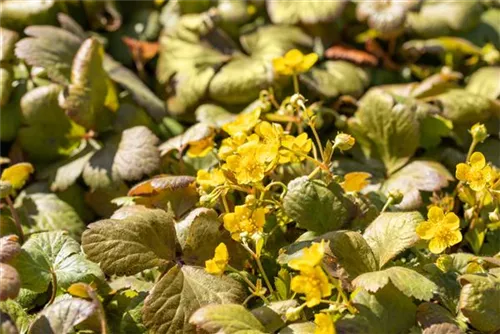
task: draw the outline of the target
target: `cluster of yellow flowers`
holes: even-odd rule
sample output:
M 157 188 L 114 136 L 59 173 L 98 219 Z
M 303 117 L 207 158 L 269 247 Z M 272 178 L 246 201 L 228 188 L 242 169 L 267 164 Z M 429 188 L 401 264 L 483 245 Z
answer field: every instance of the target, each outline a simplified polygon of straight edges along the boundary
M 310 247 L 303 249 L 303 252 L 300 257 L 289 261 L 288 266 L 293 269 L 300 271 L 300 274 L 292 278 L 291 283 L 291 289 L 295 292 L 305 294 L 306 302 L 306 306 L 313 307 L 319 304 L 322 298 L 330 296 L 332 288 L 330 284 L 327 276 L 324 272 L 321 266 L 324 254 L 325 243 L 323 239 L 320 243 L 313 243 Z
M 303 161 L 312 148 L 312 142 L 306 132 L 295 136 L 286 133 L 281 125 L 277 123 L 271 123 L 261 120 L 261 110 L 258 108 L 250 112 L 239 115 L 234 121 L 226 124 L 221 128 L 230 136 L 222 140 L 217 155 L 221 162 L 221 166 L 208 171 L 200 169 L 197 174 L 197 182 L 205 193 L 209 193 L 219 186 L 228 185 L 228 189 L 244 185 L 248 189 L 258 188 L 262 190 L 264 178 L 275 169 L 277 165 Z M 235 206 L 234 212 L 229 212 L 224 215 L 224 226 L 238 242 L 242 233 L 252 236 L 255 232 L 262 232 L 265 221 L 266 209 L 255 204 L 247 204 Z M 196 147 L 196 152 L 203 152 L 209 145 L 205 142 Z

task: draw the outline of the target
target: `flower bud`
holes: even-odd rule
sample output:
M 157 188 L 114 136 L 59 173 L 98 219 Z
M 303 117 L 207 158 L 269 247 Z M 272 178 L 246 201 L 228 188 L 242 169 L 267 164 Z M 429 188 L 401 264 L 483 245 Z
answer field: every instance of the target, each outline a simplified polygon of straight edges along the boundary
M 335 138 L 334 143 L 334 147 L 338 148 L 342 151 L 345 151 L 350 149 L 354 146 L 355 142 L 355 139 L 351 135 L 343 133 L 339 133 Z
M 395 205 L 399 204 L 403 201 L 404 195 L 401 191 L 397 190 L 391 190 L 393 191 L 389 191 L 388 195 L 391 199 L 392 197 L 392 204 Z
M 488 216 L 489 216 L 489 220 L 493 223 L 495 223 L 500 222 L 500 216 L 498 210 L 498 209 L 493 210 L 495 211 L 490 212 Z
M 302 305 L 297 307 L 288 308 L 285 314 L 287 321 L 294 321 L 299 319 L 300 317 L 300 315 L 305 304 Z
M 245 197 L 245 205 L 250 206 L 254 205 L 256 201 L 256 197 L 252 194 L 250 194 Z
M 305 104 L 306 99 L 301 94 L 297 93 L 295 94 L 293 94 L 290 98 L 290 104 L 295 107 L 299 107 L 305 109 L 306 109 Z
M 439 256 L 436 262 L 436 266 L 443 272 L 445 273 L 451 270 L 452 268 L 453 260 L 451 256 L 449 255 L 444 254 Z
M 484 142 L 484 141 L 489 135 L 486 128 L 484 125 L 485 124 L 477 123 L 471 127 L 470 132 L 472 136 L 474 141 L 480 143 Z

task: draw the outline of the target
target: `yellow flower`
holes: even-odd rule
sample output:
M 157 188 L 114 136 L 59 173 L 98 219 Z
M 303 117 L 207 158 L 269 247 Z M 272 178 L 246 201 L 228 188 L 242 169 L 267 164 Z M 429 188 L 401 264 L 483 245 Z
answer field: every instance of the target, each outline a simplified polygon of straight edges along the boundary
M 229 256 L 227 248 L 224 243 L 220 243 L 216 248 L 214 257 L 212 259 L 205 261 L 205 269 L 208 273 L 216 275 L 222 275 L 225 270 L 229 260 Z
M 463 163 L 459 163 L 456 167 L 456 178 L 461 181 L 465 182 L 469 185 L 471 189 L 475 191 L 479 191 L 485 188 L 492 180 L 494 174 L 491 167 L 486 164 L 485 158 L 483 154 L 479 152 L 476 152 L 472 154 L 469 162 L 467 164 Z
M 331 287 L 326 275 L 320 266 L 311 267 L 307 266 L 303 266 L 300 271 L 300 275 L 293 277 L 291 281 L 291 289 L 295 292 L 305 294 L 306 300 L 306 305 L 309 307 L 313 307 L 319 304 L 322 298 L 330 296 L 331 292 Z
M 233 154 L 237 149 L 239 147 L 245 143 L 247 138 L 247 137 L 246 133 L 242 132 L 240 132 L 229 138 L 223 139 L 220 147 L 218 153 L 219 159 L 220 157 L 223 161 L 224 160 L 229 156 Z
M 215 137 L 211 136 L 195 142 L 189 143 L 190 146 L 186 154 L 190 157 L 202 157 L 206 156 L 209 152 L 211 152 L 214 146 L 214 138 Z
M 312 141 L 308 137 L 306 133 L 303 133 L 296 137 L 290 135 L 286 135 L 282 140 L 282 145 L 285 149 L 280 150 L 280 158 L 279 163 L 283 164 L 291 162 L 299 162 L 305 159 L 303 155 L 307 155 L 311 151 L 312 147 Z M 299 152 L 301 154 L 295 154 Z
M 239 206 L 235 206 L 235 212 L 226 214 L 223 219 L 225 229 L 229 231 L 231 235 L 234 240 L 239 241 L 241 238 L 240 234 L 244 232 L 248 233 L 250 236 L 257 232 L 262 232 L 265 221 L 265 214 L 266 210 L 263 208 L 256 208 L 252 209 L 244 205 Z
M 320 314 L 315 314 L 315 318 L 314 323 L 316 324 L 316 328 L 314 334 L 335 334 L 336 332 L 334 324 L 331 317 L 327 314 L 323 313 L 318 313 Z
M 211 188 L 214 188 L 225 183 L 225 176 L 222 170 L 217 168 L 216 168 L 209 172 L 205 170 L 198 170 L 197 174 L 196 181 L 201 187 L 202 189 L 207 190 Z
M 313 243 L 310 247 L 304 248 L 300 257 L 289 261 L 288 266 L 296 270 L 300 270 L 305 267 L 313 267 L 321 263 L 322 258 L 323 260 L 325 243 L 323 239 L 320 243 Z
M 370 183 L 368 180 L 371 176 L 371 174 L 363 172 L 350 172 L 352 173 L 347 173 L 344 177 L 344 181 L 341 185 L 345 192 L 358 192 L 360 191 Z
M 29 163 L 18 163 L 14 165 L 3 170 L 1 176 L 1 181 L 5 181 L 9 182 L 13 189 L 18 189 L 22 188 L 30 176 L 34 171 L 33 166 Z
M 248 113 L 243 113 L 238 115 L 238 116 L 234 121 L 227 123 L 222 126 L 222 129 L 230 135 L 232 136 L 240 132 L 246 133 L 253 129 L 259 121 L 261 110 L 260 108 L 257 108 L 252 111 Z
M 259 182 L 263 179 L 266 173 L 273 167 L 272 163 L 276 154 L 273 146 L 261 144 L 257 135 L 252 135 L 248 142 L 244 144 L 237 149 L 236 153 L 227 157 L 225 167 L 235 175 L 236 179 L 239 184 L 247 184 Z
M 416 229 L 416 233 L 424 240 L 430 240 L 429 249 L 432 253 L 438 254 L 444 251 L 448 247 L 452 246 L 458 243 L 462 240 L 462 235 L 459 227 L 460 223 L 459 219 L 455 214 L 450 212 L 445 215 L 442 209 L 436 206 L 429 208 L 428 215 L 428 220 L 419 224 Z
M 287 76 L 295 75 L 306 72 L 316 63 L 318 59 L 318 54 L 312 53 L 305 55 L 300 51 L 295 49 L 289 51 L 282 57 L 277 58 L 273 59 L 273 66 L 276 73 Z

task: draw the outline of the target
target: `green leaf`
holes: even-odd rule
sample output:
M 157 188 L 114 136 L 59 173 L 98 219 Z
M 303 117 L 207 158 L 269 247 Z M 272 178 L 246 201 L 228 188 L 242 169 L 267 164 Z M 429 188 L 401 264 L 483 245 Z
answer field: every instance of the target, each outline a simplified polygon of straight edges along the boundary
M 96 38 L 89 38 L 83 42 L 77 52 L 73 61 L 71 72 L 71 84 L 69 85 L 68 94 L 61 105 L 65 109 L 67 114 L 71 118 L 77 123 L 88 129 L 103 129 L 110 125 L 105 123 L 109 118 L 108 111 L 105 106 L 106 99 L 109 87 L 107 75 L 103 68 L 103 63 L 104 51 L 102 46 Z
M 8 62 L 14 58 L 14 48 L 16 43 L 19 39 L 19 34 L 16 32 L 2 27 L 0 30 L 0 41 L 1 45 L 0 56 L 0 62 Z
M 444 118 L 438 115 L 432 115 L 428 114 L 421 120 L 420 133 L 420 144 L 423 148 L 428 149 L 436 148 L 441 142 L 441 138 L 444 137 L 450 136 L 453 128 L 453 124 L 451 121 Z
M 103 64 L 104 69 L 111 79 L 130 92 L 133 100 L 140 106 L 146 109 L 150 116 L 157 121 L 161 120 L 166 114 L 164 102 L 157 97 L 134 73 L 121 64 L 117 62 L 109 56 L 105 56 Z
M 382 268 L 388 262 L 401 252 L 418 242 L 419 238 L 415 231 L 417 225 L 425 220 L 419 212 L 413 212 L 387 212 L 383 213 L 372 222 L 364 232 L 363 236 L 372 249 L 378 261 L 379 268 Z
M 61 232 L 44 232 L 33 235 L 28 241 L 23 244 L 21 254 L 11 263 L 18 271 L 20 275 L 23 288 L 39 293 L 47 291 L 49 285 L 52 281 L 52 275 L 55 275 L 59 289 L 66 289 L 72 284 L 78 282 L 84 282 L 91 283 L 97 279 L 104 280 L 104 276 L 98 265 L 86 259 L 81 252 L 80 245 L 73 239 Z
M 218 218 L 218 214 L 213 209 L 197 208 L 192 211 L 182 220 L 174 225 L 177 233 L 177 237 L 183 253 L 183 260 L 189 264 L 204 265 L 205 261 L 212 258 L 214 250 L 222 240 L 222 235 L 223 228 L 221 223 Z M 226 237 L 226 242 L 228 241 Z
M 279 334 L 314 334 L 316 327 L 316 325 L 312 322 L 300 322 L 298 323 L 293 323 L 284 328 L 279 331 Z
M 149 129 L 144 126 L 136 126 L 123 131 L 120 137 L 114 136 L 104 143 L 104 147 L 92 156 L 83 169 L 83 180 L 93 189 L 107 188 L 118 183 L 120 180 L 131 181 L 136 181 L 140 179 L 145 175 L 151 174 L 159 167 L 160 159 L 159 149 L 156 146 L 158 139 Z
M 209 94 L 210 98 L 221 103 L 234 104 L 242 104 L 251 102 L 259 97 L 260 90 L 270 85 L 272 80 L 271 70 L 266 62 L 260 60 L 256 60 L 246 57 L 234 59 L 224 66 L 215 75 L 210 82 L 209 89 Z
M 26 26 L 47 23 L 56 23 L 56 14 L 60 9 L 60 3 L 54 0 L 39 0 L 28 3 L 21 3 L 15 0 L 10 0 L 2 2 L 2 9 L 0 12 L 0 19 L 2 22 L 2 26 L 7 27 L 7 28 L 20 31 Z
M 201 123 L 205 124 L 211 127 L 219 129 L 225 124 L 232 121 L 236 118 L 236 115 L 231 113 L 225 109 L 217 105 L 213 104 L 203 104 L 198 107 L 195 112 L 196 120 Z
M 241 303 L 245 296 L 244 289 L 239 283 L 228 277 L 224 276 L 213 276 L 207 273 L 201 268 L 186 266 L 181 267 L 175 266 L 166 273 L 151 291 L 145 302 L 143 317 L 144 322 L 147 328 L 153 333 L 162 333 L 166 334 L 181 333 L 196 333 L 196 328 L 188 322 L 189 319 L 194 312 L 201 307 L 207 305 L 237 303 Z
M 11 93 L 13 88 L 12 84 L 13 80 L 13 74 L 11 68 L 7 67 L 0 67 L 0 89 L 1 87 L 0 96 L 0 106 L 4 106 L 5 105 L 9 102 Z
M 19 303 L 13 300 L 8 300 L 4 302 L 0 302 L 0 312 L 7 314 L 14 322 L 18 330 L 15 334 L 19 333 L 23 334 L 28 333 L 28 329 L 31 321 L 30 317 Z M 2 321 L 4 321 L 2 313 Z
M 228 334 L 263 334 L 265 329 L 260 322 L 256 319 L 254 315 L 242 306 L 234 304 L 223 304 L 221 305 L 207 305 L 197 310 L 190 318 L 189 322 L 206 331 L 214 333 L 217 332 L 222 332 Z
M 492 100 L 498 99 L 500 96 L 500 83 L 498 79 L 500 76 L 500 67 L 483 67 L 476 71 L 470 78 L 466 88 L 468 92 L 488 98 Z
M 72 150 L 78 146 L 85 133 L 85 129 L 70 120 L 59 106 L 58 101 L 58 97 L 62 90 L 61 86 L 53 84 L 48 84 L 50 85 L 38 87 L 26 93 L 21 100 L 21 107 L 23 118 L 23 122 L 28 126 L 21 128 L 19 135 L 20 142 L 23 149 L 29 153 L 30 157 L 36 160 L 49 161 L 64 155 L 68 155 Z
M 15 139 L 18 133 L 18 130 L 21 124 L 22 120 L 21 110 L 19 102 L 23 95 L 26 91 L 26 85 L 20 84 L 12 88 L 12 91 L 9 97 L 9 102 L 4 105 L 1 105 L 1 114 L 2 120 L 0 123 L 0 141 L 11 141 Z
M 425 329 L 427 329 L 438 324 L 447 324 L 454 325 L 456 330 L 461 331 L 456 324 L 456 321 L 453 315 L 446 309 L 440 305 L 429 302 L 426 302 L 419 305 L 417 311 L 417 320 L 420 325 Z
M 293 179 L 288 185 L 288 191 L 284 199 L 283 205 L 286 213 L 289 217 L 297 222 L 302 228 L 319 233 L 324 233 L 338 229 L 345 223 L 348 218 L 348 211 L 345 205 L 345 201 L 341 187 L 337 183 L 332 183 L 328 186 L 323 182 L 319 180 L 310 180 L 306 176 Z
M 312 0 L 312 1 L 299 2 L 273 1 L 267 2 L 267 7 L 268 13 L 274 24 L 287 24 L 292 25 L 301 23 L 308 25 L 319 23 L 331 22 L 341 15 L 348 1 L 343 0 L 330 2 L 317 1 Z
M 410 298 L 406 296 L 391 285 L 388 285 L 373 294 L 362 290 L 355 294 L 352 302 L 359 311 L 359 313 L 353 316 L 348 316 L 336 322 L 337 331 L 341 333 L 360 334 L 393 334 L 406 333 L 414 325 L 415 321 L 416 306 L 412 302 Z
M 399 191 L 404 195 L 403 200 L 397 207 L 404 210 L 418 209 L 422 204 L 422 198 L 419 191 L 433 192 L 449 186 L 449 182 L 455 179 L 444 166 L 437 162 L 433 161 L 428 161 L 418 160 L 410 163 L 389 177 L 383 184 L 381 189 L 386 195 L 392 191 Z
M 455 123 L 469 125 L 487 120 L 494 112 L 500 108 L 497 106 L 487 98 L 467 91 L 463 89 L 453 89 L 443 94 L 436 96 L 435 99 L 442 108 L 443 116 L 451 120 Z
M 40 312 L 30 327 L 30 333 L 35 334 L 66 334 L 73 333 L 73 328 L 91 316 L 95 312 L 97 308 L 95 304 L 87 300 L 75 298 L 70 298 L 61 300 L 49 306 Z
M 81 175 L 85 166 L 96 151 L 89 145 L 85 145 L 85 147 L 75 154 L 68 159 L 58 163 L 54 167 L 53 175 L 51 175 L 52 181 L 50 185 L 50 189 L 55 192 L 60 191 L 64 191 L 74 184 Z
M 45 69 L 49 78 L 58 83 L 63 84 L 69 83 L 70 76 L 73 59 L 81 44 L 81 39 L 69 32 L 57 27 L 47 26 L 30 26 L 24 30 L 24 33 L 30 37 L 23 39 L 16 44 L 15 54 L 18 58 L 22 59 L 32 66 L 41 67 Z
M 475 27 L 479 22 L 483 9 L 478 1 L 456 2 L 425 2 L 418 12 L 411 12 L 408 14 L 407 23 L 408 28 L 411 33 L 427 38 L 450 35 L 455 31 L 468 31 Z
M 285 326 L 286 314 L 287 310 L 293 307 L 299 306 L 299 303 L 293 299 L 274 302 L 257 308 L 252 309 L 251 312 L 264 327 L 266 332 L 274 333 L 281 328 Z
M 23 225 L 27 231 L 31 233 L 45 231 L 66 231 L 72 237 L 78 240 L 85 227 L 81 219 L 72 206 L 60 199 L 55 194 L 45 193 L 34 193 L 27 195 L 20 195 L 16 200 L 15 205 L 16 209 L 19 213 Z
M 240 42 L 243 48 L 251 55 L 253 59 L 272 60 L 273 58 L 280 57 L 290 50 L 296 48 L 300 49 L 311 50 L 313 46 L 313 38 L 304 32 L 301 28 L 287 25 L 264 25 L 255 30 L 250 33 L 240 36 Z
M 364 273 L 355 278 L 352 282 L 355 287 L 360 287 L 371 292 L 375 292 L 384 287 L 390 282 L 398 289 L 407 296 L 422 300 L 429 301 L 437 289 L 437 286 L 430 280 L 421 274 L 411 269 L 403 267 L 390 267 L 390 268 L 380 271 Z
M 8 299 L 15 299 L 18 295 L 21 287 L 21 283 L 19 275 L 15 268 L 8 264 L 4 263 L 0 263 L 0 280 L 2 283 L 0 287 L 0 301 L 4 301 Z
M 82 248 L 89 259 L 99 264 L 106 274 L 131 275 L 153 267 L 166 265 L 175 258 L 175 249 L 176 239 L 173 218 L 172 214 L 159 210 L 145 210 L 137 214 L 127 217 L 121 220 L 115 219 L 107 219 L 90 224 L 82 236 Z
M 364 273 L 378 270 L 378 263 L 370 247 L 363 237 L 359 232 L 351 231 L 337 231 L 335 232 L 331 232 L 318 237 L 318 239 L 324 239 L 330 241 L 329 246 L 331 251 L 339 265 L 341 265 L 351 278 L 352 279 Z
M 372 89 L 366 93 L 360 101 L 358 110 L 354 119 L 350 120 L 349 126 L 354 132 L 355 137 L 360 139 L 360 143 L 371 156 L 374 152 L 384 163 L 390 175 L 392 173 L 404 165 L 414 154 L 419 144 L 419 138 L 420 134 L 419 123 L 415 111 L 416 105 L 397 103 L 393 97 L 387 93 L 377 89 Z
M 351 95 L 355 97 L 360 97 L 369 83 L 369 79 L 367 74 L 363 69 L 352 64 L 346 61 L 327 61 L 316 67 L 307 73 L 300 76 L 301 80 L 305 82 L 308 87 L 321 96 L 325 98 L 333 98 L 339 95 Z
M 500 313 L 500 281 L 491 278 L 478 277 L 478 279 L 465 284 L 462 289 L 460 296 L 459 307 L 461 311 L 473 327 L 483 332 L 494 332 L 500 329 L 500 319 L 498 316 Z

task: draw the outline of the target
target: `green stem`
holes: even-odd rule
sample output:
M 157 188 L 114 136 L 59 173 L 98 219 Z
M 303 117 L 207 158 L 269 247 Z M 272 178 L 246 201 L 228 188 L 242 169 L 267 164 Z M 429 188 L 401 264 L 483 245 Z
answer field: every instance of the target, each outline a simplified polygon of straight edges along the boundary
M 9 195 L 6 195 L 6 200 L 15 223 L 16 228 L 18 231 L 20 242 L 20 244 L 23 244 L 25 239 L 21 224 L 21 222 L 17 212 Z
M 257 287 L 246 277 L 239 271 L 233 267 L 229 265 L 227 265 L 227 269 L 237 274 L 245 281 L 253 291 L 257 291 Z M 259 296 L 266 304 L 270 304 L 269 300 L 264 296 Z
M 393 197 L 389 197 L 389 198 L 384 205 L 381 211 L 381 213 L 385 212 L 388 207 L 393 203 L 394 199 Z
M 314 123 L 311 121 L 309 121 L 309 127 L 311 128 L 311 132 L 312 131 L 319 149 L 320 153 L 320 155 L 323 161 L 325 160 L 324 153 L 321 141 L 315 127 Z
M 294 92 L 298 94 L 299 92 L 299 86 L 298 77 L 295 73 L 292 78 L 293 78 Z
M 473 139 L 473 140 L 469 148 L 467 155 L 466 162 L 468 162 L 469 161 L 472 154 L 473 154 L 474 150 L 478 143 L 477 141 Z
M 248 245 L 246 243 L 242 243 L 242 246 L 249 252 L 256 262 L 259 270 L 263 278 L 265 283 L 271 294 L 273 294 L 275 293 L 273 288 L 265 272 L 261 262 L 259 258 L 252 249 L 250 249 Z

